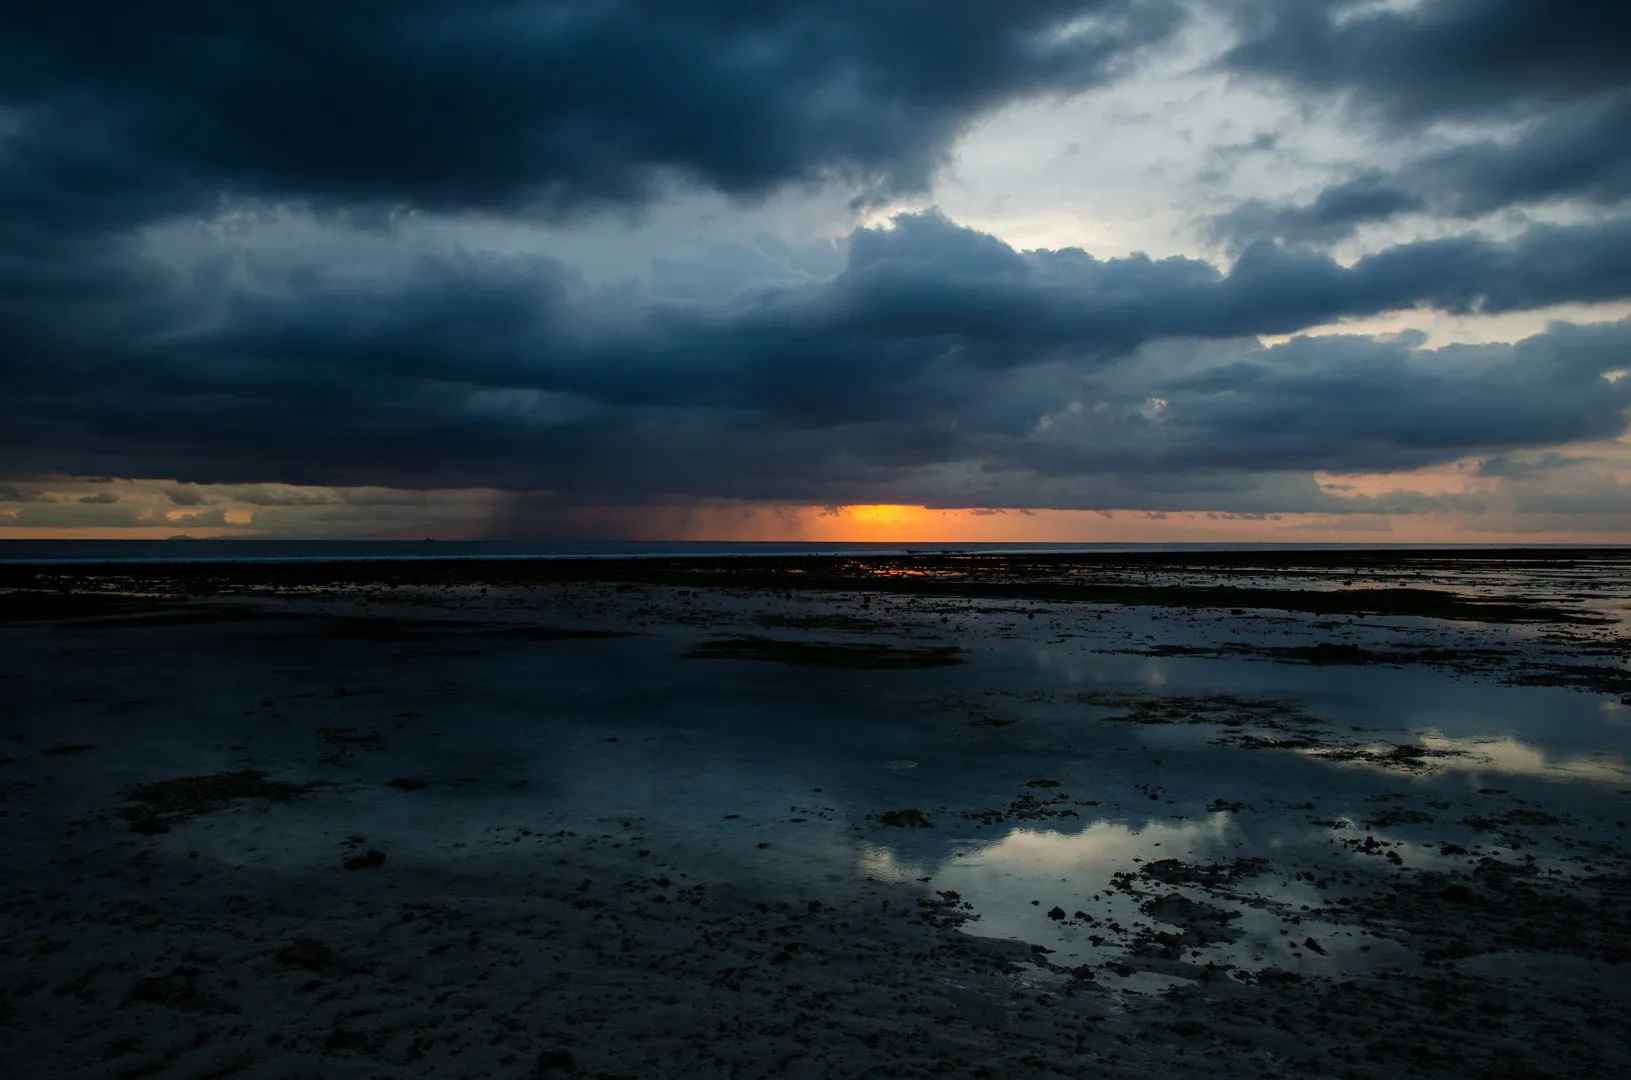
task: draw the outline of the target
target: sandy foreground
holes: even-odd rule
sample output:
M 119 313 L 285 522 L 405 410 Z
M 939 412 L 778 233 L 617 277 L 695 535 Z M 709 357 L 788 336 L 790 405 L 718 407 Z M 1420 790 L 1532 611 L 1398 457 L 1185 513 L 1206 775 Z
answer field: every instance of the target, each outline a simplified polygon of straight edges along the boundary
M 304 576 L 261 568 L 13 572 L 0 587 L 0 1077 L 535 1077 L 1622 1076 L 1630 1070 L 1624 1012 L 1631 1002 L 1630 705 L 1622 704 L 1626 565 L 1550 559 L 1523 565 L 1013 566 L 854 561 L 812 583 L 798 562 L 751 573 L 658 571 L 611 563 L 524 580 L 500 568 L 353 568 Z

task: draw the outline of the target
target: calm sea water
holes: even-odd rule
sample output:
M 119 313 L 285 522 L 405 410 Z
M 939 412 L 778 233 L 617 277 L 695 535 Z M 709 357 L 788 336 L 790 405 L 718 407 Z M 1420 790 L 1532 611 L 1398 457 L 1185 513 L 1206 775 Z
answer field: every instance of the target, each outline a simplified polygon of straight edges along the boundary
M 871 543 L 586 541 L 404 541 L 192 539 L 179 540 L 0 540 L 0 563 L 217 562 L 466 559 L 665 558 L 736 556 L 954 554 L 1191 552 L 1257 550 L 1463 550 L 1499 547 L 1495 545 L 1403 544 L 1305 544 L 1195 543 L 1181 544 L 1037 543 L 908 543 L 895 545 Z

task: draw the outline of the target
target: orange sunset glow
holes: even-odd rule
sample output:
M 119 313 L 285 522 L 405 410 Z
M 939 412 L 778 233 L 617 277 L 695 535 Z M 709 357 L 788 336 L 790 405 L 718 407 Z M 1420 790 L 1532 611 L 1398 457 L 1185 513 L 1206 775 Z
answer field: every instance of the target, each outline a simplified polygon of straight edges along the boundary
M 536 518 L 510 512 L 514 497 L 491 491 L 398 492 L 387 489 L 360 489 L 192 485 L 182 490 L 162 481 L 98 481 L 61 477 L 38 481 L 33 503 L 0 512 L 0 539 L 162 540 L 171 538 L 500 539 L 621 539 L 706 542 L 993 543 L 1535 543 L 1614 542 L 1625 526 L 1620 515 L 1516 515 L 1504 506 L 1541 488 L 1479 478 L 1464 464 L 1400 475 L 1320 476 L 1319 480 L 1344 499 L 1369 499 L 1386 506 L 1403 492 L 1409 499 L 1463 497 L 1469 509 L 1416 513 L 1229 513 L 1111 509 L 940 508 L 893 503 L 816 506 L 721 500 L 647 506 L 577 506 Z M 1594 448 L 1604 462 L 1624 449 L 1616 442 Z M 179 490 L 189 505 L 172 504 Z

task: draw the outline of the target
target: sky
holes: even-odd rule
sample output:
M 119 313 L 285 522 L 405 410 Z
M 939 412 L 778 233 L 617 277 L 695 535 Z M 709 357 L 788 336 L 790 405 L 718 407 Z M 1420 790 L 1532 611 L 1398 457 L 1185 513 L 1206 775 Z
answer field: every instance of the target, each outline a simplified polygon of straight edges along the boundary
M 332 538 L 1069 541 L 1631 542 L 1631 5 L 1590 0 L 467 0 L 155 0 L 81 3 L 8 5 L 0 48 L 0 538 L 214 536 Z

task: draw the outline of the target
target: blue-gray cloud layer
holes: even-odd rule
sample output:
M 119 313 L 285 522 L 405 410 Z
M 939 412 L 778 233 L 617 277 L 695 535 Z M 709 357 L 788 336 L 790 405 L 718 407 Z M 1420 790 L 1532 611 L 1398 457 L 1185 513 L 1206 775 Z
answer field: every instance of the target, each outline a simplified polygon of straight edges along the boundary
M 1423 350 L 1416 339 L 1316 338 L 1265 349 L 1248 337 L 1419 304 L 1450 310 L 1515 311 L 1588 295 L 1631 296 L 1631 221 L 1596 228 L 1539 227 L 1512 244 L 1470 239 L 1402 244 L 1344 266 L 1326 257 L 1261 243 L 1225 272 L 1199 259 L 1095 258 L 1079 250 L 1023 252 L 930 212 L 854 233 L 843 270 L 829 279 L 786 272 L 709 295 L 589 287 L 549 260 L 427 261 L 395 284 L 331 285 L 309 267 L 247 284 L 231 275 L 130 275 L 127 311 L 100 292 L 85 318 L 68 318 L 61 301 L 8 300 L 0 310 L 35 328 L 34 351 L 0 360 L 13 393 L 0 402 L 0 455 L 14 467 L 233 482 L 496 486 L 578 491 L 593 497 L 723 496 L 824 502 L 917 501 L 1020 505 L 1099 505 L 1109 476 L 1120 491 L 1239 492 L 1223 471 L 1406 469 L 1463 456 L 1611 436 L 1624 430 L 1631 382 L 1603 377 L 1627 364 L 1631 324 L 1557 328 L 1517 345 Z M 677 278 L 731 280 L 717 268 L 674 269 Z M 739 249 L 720 254 L 726 265 L 750 263 Z
M 229 205 L 299 202 L 322 214 L 404 203 L 433 212 L 584 214 L 608 205 L 639 208 L 680 182 L 747 197 L 838 177 L 873 193 L 923 188 L 962 129 L 1007 102 L 1105 84 L 1175 29 L 1181 5 L 1127 0 L 866 4 L 847 0 L 301 3 L 220 5 L 171 0 L 145 5 L 7 5 L 0 67 L 0 477 L 69 472 L 238 483 L 505 487 L 607 502 L 719 497 L 798 501 L 1279 511 L 1432 509 L 1444 500 L 1344 501 L 1314 486 L 1307 472 L 1407 469 L 1482 453 L 1492 460 L 1625 430 L 1629 325 L 1554 328 L 1515 345 L 1425 350 L 1417 339 L 1325 338 L 1266 348 L 1255 337 L 1409 308 L 1496 313 L 1631 297 L 1631 216 L 1605 211 L 1583 225 L 1532 225 L 1507 242 L 1474 234 L 1387 246 L 1346 265 L 1296 243 L 1249 241 L 1228 268 L 1195 258 L 1098 258 L 1077 249 L 1024 252 L 930 212 L 852 234 L 833 273 L 774 246 L 722 248 L 703 264 L 667 263 L 641 284 L 593 287 L 550 258 L 394 258 L 375 274 L 226 252 L 179 270 L 142 247 L 140 227 Z M 1299 88 L 1346 95 L 1375 122 L 1402 130 L 1440 118 L 1572 114 L 1589 131 L 1620 106 L 1622 16 L 1587 3 L 1575 30 L 1523 23 L 1524 5 L 1436 0 L 1422 14 L 1334 18 L 1341 4 L 1264 1 L 1228 66 Z M 1340 236 L 1345 224 L 1413 209 L 1470 214 L 1495 166 L 1439 157 L 1327 191 L 1295 228 L 1253 226 L 1299 240 Z M 1523 156 L 1541 139 L 1586 143 L 1558 127 L 1494 150 L 1529 172 L 1583 173 Z M 1619 188 L 1611 162 L 1595 172 L 1602 207 Z
M 1468 219 L 1503 209 L 1563 201 L 1610 208 L 1631 201 L 1631 7 L 1613 0 L 1579 0 L 1560 6 L 1528 0 L 1431 0 L 1407 9 L 1367 8 L 1345 0 L 1264 0 L 1235 5 L 1246 35 L 1221 61 L 1228 71 L 1286 86 L 1301 95 L 1344 102 L 1351 116 L 1384 140 L 1406 143 L 1441 122 L 1490 127 L 1490 134 L 1461 137 L 1448 146 L 1412 156 L 1394 171 L 1369 169 L 1331 186 L 1307 204 L 1285 207 L 1252 200 L 1219 221 L 1220 232 L 1240 240 L 1269 234 L 1300 242 L 1326 243 L 1347 237 L 1356 227 L 1414 210 Z
M 838 174 L 885 192 L 923 189 L 956 135 L 973 119 L 1014 100 L 1096 86 L 1174 28 L 1182 12 L 1176 0 L 555 0 L 538 4 L 503 0 L 249 0 L 228 4 L 199 0 L 88 1 L 71 4 L 7 3 L 0 38 L 0 121 L 12 128 L 0 149 L 5 241 L 47 243 L 65 231 L 109 227 L 209 205 L 223 194 L 343 204 L 405 204 L 432 209 L 540 210 L 560 214 L 595 205 L 644 203 L 675 179 L 747 196 Z

